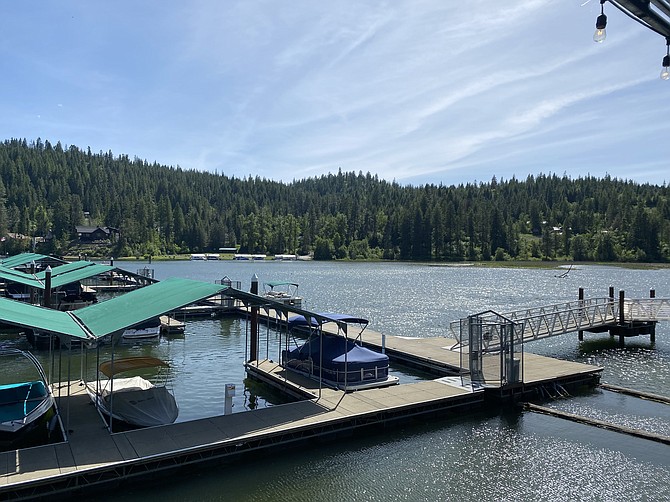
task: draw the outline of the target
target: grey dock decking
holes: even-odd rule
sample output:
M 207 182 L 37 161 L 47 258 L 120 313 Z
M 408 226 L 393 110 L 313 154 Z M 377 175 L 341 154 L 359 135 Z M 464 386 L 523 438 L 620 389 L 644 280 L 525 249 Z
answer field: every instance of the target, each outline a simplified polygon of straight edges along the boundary
M 60 414 L 68 435 L 67 442 L 0 453 L 0 499 L 44 495 L 148 474 L 184 465 L 207 461 L 258 449 L 287 444 L 309 438 L 352 430 L 366 426 L 383 426 L 390 421 L 431 413 L 444 413 L 479 405 L 484 401 L 484 390 L 451 385 L 443 378 L 347 393 L 320 386 L 316 381 L 286 370 L 277 363 L 266 360 L 246 364 L 248 373 L 305 400 L 266 408 L 201 419 L 164 426 L 110 434 L 79 381 L 68 384 L 61 384 Z M 449 348 L 455 341 L 440 337 L 415 339 L 385 336 L 385 351 L 398 360 L 409 359 L 443 374 L 460 371 L 461 356 Z M 597 373 L 603 368 L 524 353 L 523 380 L 528 385 Z M 382 335 L 367 329 L 363 335 L 363 343 L 382 349 Z

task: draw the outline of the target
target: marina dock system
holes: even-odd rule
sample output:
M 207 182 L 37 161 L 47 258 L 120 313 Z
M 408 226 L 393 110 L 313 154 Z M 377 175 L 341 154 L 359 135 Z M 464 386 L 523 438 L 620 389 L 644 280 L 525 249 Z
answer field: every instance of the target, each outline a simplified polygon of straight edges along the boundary
M 378 430 L 403 421 L 426 417 L 448 417 L 507 400 L 548 395 L 558 389 L 596 385 L 601 367 L 531 354 L 523 349 L 528 333 L 520 315 L 515 320 L 489 312 L 459 321 L 459 335 L 453 337 L 412 338 L 389 336 L 366 329 L 359 337 L 363 345 L 387 354 L 391 360 L 431 373 L 435 378 L 411 383 L 347 392 L 326 387 L 313 379 L 286 369 L 275 360 L 250 357 L 245 366 L 249 376 L 269 384 L 296 398 L 297 402 L 156 427 L 111 433 L 90 401 L 80 381 L 55 384 L 60 416 L 67 437 L 64 442 L 0 453 L 0 499 L 16 500 L 81 492 L 123 483 L 194 465 L 228 461 L 249 454 L 297 445 L 317 439 L 327 441 L 368 429 Z M 246 308 L 225 309 L 230 313 L 246 316 L 258 315 L 252 326 L 260 321 L 281 326 L 290 311 L 318 317 L 321 329 L 338 332 L 337 322 L 329 326 L 327 314 L 316 314 L 271 303 L 248 293 L 227 290 L 237 302 L 246 302 Z M 553 309 L 545 319 L 566 319 L 563 333 L 587 329 L 581 320 L 589 312 L 609 312 L 599 325 L 621 324 L 621 304 L 610 298 L 606 307 L 588 310 L 584 301 L 566 309 Z M 666 300 L 643 304 L 651 323 L 665 318 Z M 589 328 L 598 328 L 593 321 Z
M 272 407 L 162 426 L 110 434 L 79 382 L 57 385 L 63 397 L 59 400 L 60 411 L 68 437 L 66 442 L 0 453 L 0 498 L 10 500 L 92 489 L 203 462 L 225 461 L 255 451 L 294 445 L 317 438 L 330 439 L 368 427 L 378 430 L 399 421 L 426 416 L 450 416 L 482 407 L 486 398 L 485 388 L 469 385 L 459 377 L 446 377 L 383 388 L 346 392 L 320 386 L 315 380 L 285 369 L 275 362 L 264 360 L 246 364 L 250 376 L 269 383 L 302 400 Z M 598 367 L 526 354 L 523 379 L 530 386 L 576 379 L 580 381 L 591 379 L 602 370 Z M 386 336 L 386 350 L 419 361 L 423 360 L 441 372 L 458 368 L 458 357 L 444 346 L 451 341 L 445 338 L 411 339 Z M 366 333 L 366 343 L 381 342 L 381 334 Z

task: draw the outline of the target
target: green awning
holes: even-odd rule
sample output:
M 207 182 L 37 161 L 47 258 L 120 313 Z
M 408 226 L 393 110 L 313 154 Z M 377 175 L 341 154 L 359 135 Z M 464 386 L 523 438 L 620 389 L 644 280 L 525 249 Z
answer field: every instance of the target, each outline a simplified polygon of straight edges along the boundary
M 30 262 L 34 261 L 36 262 L 47 259 L 51 261 L 56 261 L 60 263 L 65 263 L 64 261 L 53 257 L 41 254 L 33 253 L 22 253 L 17 255 L 0 260 L 0 264 L 5 267 L 12 268 L 30 263 Z
M 116 267 L 108 265 L 97 264 L 91 263 L 90 266 L 84 267 L 61 274 L 52 277 L 51 287 L 55 288 L 105 273 L 115 269 Z M 54 270 L 60 270 L 60 267 Z
M 77 338 L 99 338 L 128 328 L 144 321 L 217 294 L 228 288 L 224 286 L 185 279 L 174 278 L 165 280 L 105 301 L 71 312 L 61 312 L 7 299 L 0 298 L 0 321 L 41 331 L 65 335 Z
M 0 267 L 0 279 L 7 282 L 11 282 L 23 284 L 35 288 L 40 289 L 44 289 L 43 283 L 36 279 L 34 275 L 28 274 L 6 267 L 4 265 Z
M 88 261 L 81 260 L 76 262 L 66 263 L 52 268 L 52 279 L 60 275 L 68 273 L 85 268 L 96 265 L 95 263 Z M 39 279 L 44 280 L 46 274 L 46 270 L 41 270 L 34 275 Z
M 213 296 L 228 288 L 225 286 L 179 278 L 172 278 L 129 292 L 121 296 L 74 311 L 73 314 L 97 337 L 105 336 L 122 330 L 152 318 L 177 309 L 203 299 Z
M 113 266 L 98 264 L 91 262 L 83 261 L 79 261 L 55 267 L 52 271 L 52 278 L 51 287 L 53 289 L 104 273 L 116 269 Z M 42 271 L 34 275 L 25 273 L 2 266 L 0 266 L 0 279 L 10 282 L 20 283 L 33 288 L 43 290 L 45 289 L 44 283 L 46 272 Z
M 7 323 L 40 331 L 59 334 L 77 338 L 90 338 L 86 331 L 69 313 L 35 306 L 25 303 L 3 298 L 0 298 L 0 321 Z

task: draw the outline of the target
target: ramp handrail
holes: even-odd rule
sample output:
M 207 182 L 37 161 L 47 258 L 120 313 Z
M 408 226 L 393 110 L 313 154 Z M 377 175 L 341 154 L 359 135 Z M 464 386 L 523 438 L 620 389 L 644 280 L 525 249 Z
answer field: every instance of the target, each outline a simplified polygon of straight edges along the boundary
M 546 306 L 528 308 L 502 314 L 506 318 L 520 325 L 520 337 L 523 342 L 530 341 L 582 330 L 585 331 L 610 325 L 620 322 L 620 306 L 617 300 L 606 297 L 577 300 Z M 645 298 L 643 299 L 625 299 L 623 305 L 623 322 L 655 322 L 663 320 L 670 320 L 670 298 Z M 468 318 L 453 321 L 449 325 L 449 333 L 457 342 L 453 348 L 460 348 L 468 345 Z M 484 339 L 484 350 L 492 351 L 499 349 L 499 342 L 495 330 L 491 330 L 490 335 Z M 482 319 L 486 320 L 488 314 L 483 314 Z
M 670 299 L 664 298 L 647 298 L 643 299 L 635 299 L 625 300 L 624 305 L 624 317 L 626 321 L 657 321 L 670 320 Z
M 591 298 L 546 306 L 529 308 L 507 313 L 500 315 L 520 325 L 521 338 L 524 342 L 581 330 L 587 330 L 603 326 L 617 321 L 618 303 L 610 298 Z M 468 344 L 467 318 L 449 323 L 449 334 L 457 340 L 456 347 L 462 347 Z M 499 345 L 499 341 L 495 335 L 484 340 L 484 350 L 496 350 Z

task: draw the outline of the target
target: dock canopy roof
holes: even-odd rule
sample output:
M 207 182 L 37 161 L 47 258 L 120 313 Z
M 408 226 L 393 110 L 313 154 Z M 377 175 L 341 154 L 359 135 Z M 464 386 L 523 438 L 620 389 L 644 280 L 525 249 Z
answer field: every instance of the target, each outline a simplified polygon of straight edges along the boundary
M 61 264 L 66 262 L 57 258 L 41 254 L 33 253 L 22 253 L 17 255 L 5 258 L 0 261 L 0 265 L 9 268 L 13 268 L 28 264 L 35 260 L 35 262 L 46 261 L 53 262 Z
M 39 331 L 64 335 L 75 338 L 92 338 L 91 334 L 87 332 L 85 328 L 68 312 L 59 311 L 35 306 L 25 303 L 3 298 L 0 298 L 0 321 L 11 324 Z
M 228 288 L 223 286 L 185 279 L 174 278 L 153 284 L 118 297 L 71 312 L 64 312 L 35 306 L 7 299 L 0 298 L 0 321 L 45 332 L 79 338 L 96 339 L 125 329 L 157 316 L 214 295 Z
M 97 337 L 102 337 L 130 327 L 149 319 L 177 309 L 208 297 L 213 296 L 227 288 L 226 286 L 179 278 L 172 278 L 135 290 L 109 300 L 88 306 L 78 310 L 73 314 Z
M 51 287 L 53 289 L 114 270 L 116 267 L 98 264 L 86 261 L 78 261 L 58 266 L 52 270 L 52 278 Z M 0 279 L 10 282 L 19 283 L 37 289 L 45 290 L 45 281 L 46 271 L 41 271 L 33 275 L 9 268 L 0 265 Z

